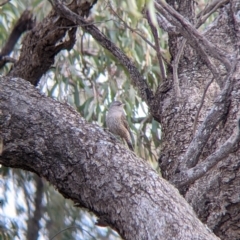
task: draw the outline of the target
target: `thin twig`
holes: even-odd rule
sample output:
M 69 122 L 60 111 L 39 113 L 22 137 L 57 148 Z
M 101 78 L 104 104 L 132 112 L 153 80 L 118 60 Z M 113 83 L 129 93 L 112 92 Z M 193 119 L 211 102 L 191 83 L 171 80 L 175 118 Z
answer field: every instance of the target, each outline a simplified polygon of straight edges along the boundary
M 150 46 L 157 52 L 158 50 L 157 51 L 157 46 L 154 46 L 149 40 L 139 33 L 139 29 L 135 29 L 129 26 L 117 13 L 110 4 L 108 6 L 115 16 L 122 22 L 124 26 L 130 30 L 130 31 L 135 33 L 139 36 Z M 160 55 L 162 56 L 162 58 L 167 65 L 171 65 L 170 64 L 166 58 L 163 57 L 165 56 Z M 159 53 L 161 54 L 161 52 Z
M 175 58 L 174 59 L 172 64 L 173 68 L 173 75 L 174 87 L 174 91 L 176 95 L 177 98 L 181 97 L 181 93 L 180 88 L 178 76 L 178 67 L 181 55 L 182 55 L 183 51 L 184 48 L 187 40 L 185 39 L 183 39 L 181 43 L 180 47 Z
M 181 55 L 182 55 L 184 47 L 185 47 L 187 39 L 185 38 L 184 38 L 180 46 L 176 56 L 173 61 L 172 65 L 173 69 L 173 73 L 174 87 L 175 93 L 177 97 L 180 97 L 181 95 L 179 84 L 178 73 L 178 67 Z M 217 2 L 219 1 L 217 0 L 213 2 L 215 3 L 207 6 L 198 16 L 200 17 L 195 25 L 196 28 L 200 27 L 206 20 L 209 16 L 211 14 L 219 8 L 222 4 L 230 0 L 222 0 L 221 2 Z M 204 54 L 204 59 L 206 63 L 216 80 L 218 80 L 220 83 L 219 75 L 216 67 L 209 58 L 207 54 Z M 194 131 L 195 133 L 196 122 L 194 122 Z M 205 14 L 203 20 L 201 17 L 204 12 Z M 198 117 L 199 112 L 198 110 L 197 117 L 196 119 L 195 117 L 195 121 L 196 121 Z M 199 110 L 200 110 L 202 106 L 201 106 Z M 211 83 L 213 80 L 212 78 Z M 204 95 L 206 94 L 205 92 Z
M 179 34 L 179 32 L 176 27 L 177 26 L 172 25 L 163 15 L 158 13 L 157 11 L 156 13 L 157 21 L 160 28 L 162 28 L 162 29 L 170 34 L 175 34 L 175 35 Z
M 192 183 L 203 176 L 211 169 L 220 161 L 227 157 L 231 153 L 235 151 L 239 148 L 240 136 L 240 120 L 238 120 L 237 133 L 233 133 L 227 141 L 215 152 L 208 156 L 204 161 L 200 163 L 195 167 L 187 170 L 188 171 L 183 171 L 179 174 L 175 175 L 171 181 L 177 188 L 183 187 Z
M 154 97 L 153 93 L 147 82 L 145 80 L 142 75 L 129 57 L 123 52 L 112 42 L 101 32 L 99 30 L 95 25 L 84 26 L 86 23 L 85 19 L 72 11 L 67 7 L 62 4 L 61 4 L 59 0 L 54 0 L 54 8 L 59 15 L 64 17 L 68 19 L 74 23 L 79 25 L 80 26 L 87 32 L 103 47 L 111 52 L 128 71 L 132 80 L 133 85 L 136 86 L 142 99 L 147 102 L 148 105 L 151 106 L 152 101 Z
M 229 2 L 231 1 L 229 0 L 216 0 L 206 5 L 206 7 L 197 15 L 198 21 L 197 25 L 196 26 L 198 29 L 207 19 L 207 18 L 219 8 L 223 5 L 228 3 Z
M 148 44 L 155 50 L 156 50 L 155 46 L 147 39 L 138 32 L 140 30 L 136 29 L 135 29 L 129 26 L 119 15 L 113 8 L 110 3 L 108 3 L 108 7 L 109 7 L 111 12 L 122 22 L 124 26 L 130 30 L 132 32 L 136 33 L 138 35 Z
M 2 61 L 5 63 L 9 62 L 14 63 L 18 62 L 17 61 L 17 60 L 9 56 L 1 56 L 0 59 Z
M 205 97 L 208 89 L 212 82 L 213 82 L 214 78 L 212 78 L 208 83 L 205 88 L 203 94 L 200 105 L 196 114 L 193 125 L 193 136 L 195 132 L 196 131 L 196 127 L 199 115 L 204 102 Z
M 231 68 L 231 63 L 229 59 L 231 56 L 229 55 L 224 51 L 216 46 L 212 43 L 204 36 L 198 32 L 194 26 L 180 14 L 169 5 L 165 2 L 163 0 L 159 0 L 156 2 L 155 0 L 155 6 L 157 10 L 160 13 L 174 25 L 177 26 L 177 27 L 180 32 L 188 41 L 193 48 L 201 52 L 205 57 L 205 59 L 207 55 L 209 55 L 216 59 L 217 59 L 223 63 L 227 70 L 228 72 Z
M 147 19 L 152 32 L 154 38 L 156 51 L 159 64 L 160 71 L 162 80 L 163 82 L 166 78 L 165 68 L 163 62 L 163 58 L 162 56 L 160 47 L 158 38 L 158 34 L 157 29 L 152 22 L 149 12 L 148 10 L 146 13 L 146 15 Z
M 69 229 L 74 228 L 78 229 L 82 231 L 84 231 L 88 234 L 90 234 L 88 235 L 92 237 L 90 238 L 97 239 L 91 234 L 90 233 L 90 232 L 80 227 L 76 226 L 70 226 L 66 228 L 61 230 L 54 235 L 54 236 L 49 239 L 52 240 L 56 237 L 56 236 Z
M 3 139 L 4 138 L 0 137 L 0 157 L 2 155 L 3 149 Z

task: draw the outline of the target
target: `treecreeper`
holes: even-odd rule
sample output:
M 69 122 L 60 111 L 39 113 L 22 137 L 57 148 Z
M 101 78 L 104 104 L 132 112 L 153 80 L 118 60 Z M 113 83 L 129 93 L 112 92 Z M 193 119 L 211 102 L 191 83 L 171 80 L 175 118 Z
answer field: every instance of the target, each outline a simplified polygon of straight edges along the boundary
M 108 113 L 106 117 L 106 124 L 109 130 L 114 134 L 119 136 L 126 141 L 127 144 L 130 150 L 131 149 L 133 152 L 133 147 L 132 134 L 129 127 L 124 110 L 123 106 L 125 105 L 119 101 L 115 101 L 111 103 Z

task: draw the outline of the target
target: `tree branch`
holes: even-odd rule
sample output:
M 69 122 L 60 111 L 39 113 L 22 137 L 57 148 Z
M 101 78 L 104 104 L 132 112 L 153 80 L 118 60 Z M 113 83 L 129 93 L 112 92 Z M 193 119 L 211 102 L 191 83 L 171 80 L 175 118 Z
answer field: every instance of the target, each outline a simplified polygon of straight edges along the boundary
M 208 83 L 205 88 L 203 94 L 200 105 L 196 114 L 195 117 L 193 125 L 193 134 L 195 134 L 197 124 L 199 115 L 204 102 L 205 97 L 208 89 L 212 82 L 213 82 L 214 78 L 212 78 Z
M 40 23 L 31 31 L 25 36 L 23 40 L 23 44 L 21 54 L 19 60 L 15 64 L 12 70 L 8 74 L 9 76 L 16 77 L 21 77 L 36 86 L 38 83 L 41 77 L 51 66 L 54 62 L 55 55 L 59 53 L 63 49 L 65 49 L 64 39 L 62 44 L 58 44 L 65 36 L 68 32 L 71 27 L 72 23 L 68 21 L 61 19 L 56 15 L 55 16 L 53 12 Z M 59 26 L 64 26 L 68 28 L 64 28 L 58 29 Z
M 174 92 L 178 100 L 181 96 L 181 92 L 179 83 L 178 72 L 178 67 L 181 55 L 182 55 L 186 42 L 186 39 L 183 39 L 178 50 L 177 54 L 174 58 L 172 63 L 173 71 L 173 76 L 174 88 Z
M 5 56 L 1 57 L 0 55 L 0 61 L 4 62 L 5 63 L 11 62 L 12 63 L 16 63 L 17 61 L 17 60 L 13 58 L 8 56 Z
M 196 28 L 199 28 L 207 19 L 207 18 L 219 8 L 224 5 L 225 5 L 231 1 L 229 0 L 215 0 L 207 4 L 205 8 L 197 15 L 197 20 L 198 18 Z
M 239 12 L 239 1 L 237 0 L 232 0 L 231 3 L 231 10 L 234 22 L 234 25 L 236 33 L 237 38 L 240 39 L 240 25 Z M 237 44 L 238 44 L 238 48 L 240 45 L 240 40 L 239 40 Z
M 1 1 L 0 6 L 6 5 L 5 4 L 9 2 L 10 2 L 10 0 L 6 0 L 2 2 Z
M 181 15 L 165 2 L 161 1 L 163 0 L 159 0 L 156 2 L 155 0 L 155 6 L 156 8 L 169 22 L 177 27 L 179 32 L 186 38 L 191 46 L 205 56 L 208 56 L 208 54 L 216 59 L 217 59 L 223 63 L 228 71 L 231 69 L 231 61 L 230 63 L 231 56 L 224 51 L 217 47 L 213 44 L 207 40 L 207 38 L 199 33 L 192 25 L 189 21 L 188 21 Z
M 114 140 L 96 124 L 90 124 L 80 117 L 76 111 L 68 105 L 53 100 L 42 95 L 28 82 L 18 78 L 0 78 L 0 107 L 2 111 L 1 132 L 4 142 L 4 148 L 0 160 L 0 164 L 9 167 L 25 169 L 34 172 L 48 180 L 65 198 L 69 198 L 82 207 L 86 208 L 95 214 L 113 228 L 125 239 L 192 239 L 196 238 L 209 240 L 218 239 L 197 218 L 192 209 L 175 188 L 155 173 L 148 164 L 126 148 L 120 145 Z
M 219 95 L 215 100 L 212 108 L 201 125 L 197 133 L 194 137 L 187 150 L 183 159 L 185 159 L 181 162 L 179 170 L 180 169 L 185 170 L 185 169 L 194 167 L 197 163 L 202 151 L 213 131 L 216 127 L 222 118 L 226 113 L 228 111 L 229 103 L 230 105 L 229 97 L 232 90 L 232 83 L 233 73 L 235 69 L 237 60 L 233 65 L 231 70 L 224 80 L 225 84 L 224 88 L 223 89 Z
M 124 26 L 130 30 L 130 31 L 135 33 L 139 36 L 150 46 L 155 50 L 156 50 L 155 46 L 146 38 L 138 32 L 138 29 L 134 29 L 127 24 L 117 13 L 113 8 L 110 3 L 109 1 L 108 6 L 109 7 L 111 12 L 122 22 Z
M 179 49 L 175 58 L 174 59 L 172 64 L 173 68 L 173 73 L 174 87 L 176 96 L 180 97 L 181 96 L 179 84 L 178 75 L 178 67 L 181 55 L 182 55 L 187 40 L 188 39 L 184 38 L 181 43 Z M 195 23 L 196 28 L 200 27 L 206 20 L 210 13 L 212 14 L 218 8 L 224 3 L 227 1 L 226 0 L 216 3 L 216 0 L 213 6 L 213 4 L 208 5 L 198 16 L 200 16 L 199 17 L 196 24 Z M 215 78 L 220 84 L 221 82 L 219 71 L 217 71 L 217 67 L 211 61 L 205 51 L 202 51 L 205 62 Z M 196 121 L 201 108 L 201 105 L 195 118 L 194 125 L 194 131 L 195 133 Z M 202 19 L 203 14 L 207 14 L 206 15 Z M 206 92 L 205 90 L 204 95 L 204 97 Z M 211 83 L 213 80 L 212 78 Z M 203 104 L 203 103 L 204 102 L 200 103 Z M 207 87 L 208 88 L 209 84 Z
M 157 12 L 156 13 L 157 21 L 160 28 L 162 28 L 162 29 L 170 34 L 175 34 L 175 35 L 179 34 L 179 32 L 176 27 L 177 26 L 172 25 L 165 17 Z
M 32 29 L 35 25 L 36 23 L 34 18 L 33 20 L 33 16 L 32 14 L 29 10 L 25 10 L 15 25 L 11 33 L 10 34 L 8 39 L 6 43 L 3 47 L 0 54 L 1 57 L 0 62 L 0 68 L 1 68 L 8 62 L 12 62 L 7 60 L 9 60 L 8 56 L 12 51 L 15 45 L 22 34 L 26 31 Z
M 64 17 L 79 25 L 87 32 L 92 35 L 93 38 L 103 47 L 111 52 L 119 61 L 128 70 L 132 80 L 133 85 L 137 87 L 139 93 L 143 100 L 147 102 L 148 106 L 151 106 L 152 101 L 154 97 L 152 91 L 145 80 L 140 73 L 130 58 L 129 58 L 112 42 L 102 33 L 99 30 L 96 26 L 92 25 L 88 25 L 84 19 L 73 12 L 68 8 L 62 4 L 57 0 L 54 0 L 55 4 L 54 6 L 56 11 L 59 15 Z
M 205 160 L 194 167 L 186 171 L 182 171 L 180 174 L 176 174 L 171 181 L 175 186 L 179 189 L 193 183 L 195 181 L 203 176 L 211 169 L 220 161 L 227 157 L 231 153 L 239 149 L 240 135 L 240 120 L 238 120 L 238 124 L 236 132 L 232 134 L 228 140 L 215 152 L 206 158 Z
M 75 37 L 77 26 L 74 26 L 73 22 L 65 18 L 61 18 L 55 11 L 51 11 L 49 15 L 31 31 L 25 36 L 23 40 L 23 44 L 20 57 L 18 61 L 14 66 L 13 70 L 7 75 L 14 77 L 20 77 L 30 82 L 36 86 L 38 83 L 41 77 L 51 66 L 54 62 L 54 58 L 61 50 L 65 49 L 70 50 L 73 46 L 75 42 Z M 92 1 L 73 1 L 68 5 L 70 9 L 85 17 L 89 12 L 96 0 Z M 67 40 L 66 36 L 68 34 L 69 40 Z
M 159 67 L 161 75 L 162 81 L 166 80 L 165 68 L 163 62 L 162 53 L 161 55 L 161 50 L 159 42 L 157 29 L 152 22 L 148 9 L 146 13 L 147 20 L 152 32 L 152 34 L 154 38 L 155 46 L 158 60 L 159 64 Z

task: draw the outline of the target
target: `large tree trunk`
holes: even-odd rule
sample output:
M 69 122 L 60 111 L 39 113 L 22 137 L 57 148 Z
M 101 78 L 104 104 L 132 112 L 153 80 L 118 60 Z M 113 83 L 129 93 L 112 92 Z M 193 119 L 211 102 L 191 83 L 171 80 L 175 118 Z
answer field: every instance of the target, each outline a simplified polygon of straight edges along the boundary
M 41 177 L 45 178 L 59 190 L 66 198 L 70 198 L 81 207 L 87 208 L 98 216 L 100 225 L 108 225 L 117 230 L 124 239 L 218 239 L 198 219 L 192 209 L 174 187 L 160 177 L 149 167 L 147 163 L 110 137 L 102 128 L 97 125 L 87 123 L 74 109 L 67 104 L 63 104 L 41 95 L 30 83 L 18 78 L 1 78 L 0 83 L 1 136 L 4 140 L 3 152 L 0 158 L 0 163 L 9 167 L 25 169 L 36 173 Z
M 230 74 L 219 60 L 211 58 L 219 74 L 219 78 L 214 79 L 208 65 L 205 60 L 203 54 L 194 50 L 190 38 L 185 48 L 178 67 L 178 76 L 181 95 L 178 99 L 174 87 L 173 73 L 169 71 L 168 80 L 168 92 L 165 87 L 159 88 L 155 103 L 162 103 L 155 110 L 155 118 L 161 122 L 164 137 L 161 155 L 159 161 L 164 177 L 174 183 L 184 195 L 186 199 L 193 207 L 200 219 L 205 223 L 222 239 L 239 239 L 240 219 L 239 211 L 240 199 L 240 183 L 239 144 L 230 155 L 225 155 L 221 161 L 216 161 L 210 168 L 206 167 L 206 173 L 199 177 L 183 184 L 186 179 L 186 172 L 192 169 L 192 174 L 198 166 L 203 168 L 212 161 L 214 155 L 234 132 L 239 118 L 240 78 L 239 45 L 239 29 L 240 21 L 236 21 L 236 15 L 239 10 L 239 0 L 237 8 L 237 0 L 232 2 L 221 9 L 218 17 L 208 30 L 203 33 L 206 39 L 225 52 L 227 57 L 236 55 L 236 62 L 232 61 L 232 66 L 236 63 L 232 70 L 232 76 L 228 84 Z M 171 52 L 174 58 L 179 50 L 180 43 L 184 40 L 180 37 L 170 36 Z M 179 6 L 187 1 L 182 1 Z M 197 117 L 200 108 L 200 113 Z

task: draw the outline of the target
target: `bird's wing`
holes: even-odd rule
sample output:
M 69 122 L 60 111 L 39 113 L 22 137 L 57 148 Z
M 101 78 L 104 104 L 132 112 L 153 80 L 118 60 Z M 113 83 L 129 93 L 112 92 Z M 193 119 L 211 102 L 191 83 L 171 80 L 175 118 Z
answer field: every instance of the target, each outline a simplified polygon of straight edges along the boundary
M 129 127 L 125 114 L 122 114 L 121 117 L 121 119 L 123 123 L 125 128 L 129 131 Z
M 125 114 L 122 114 L 121 119 L 122 117 L 122 121 L 125 127 L 128 131 L 130 135 L 132 141 L 134 141 L 134 138 L 132 133 L 129 127 L 129 125 L 126 118 Z

